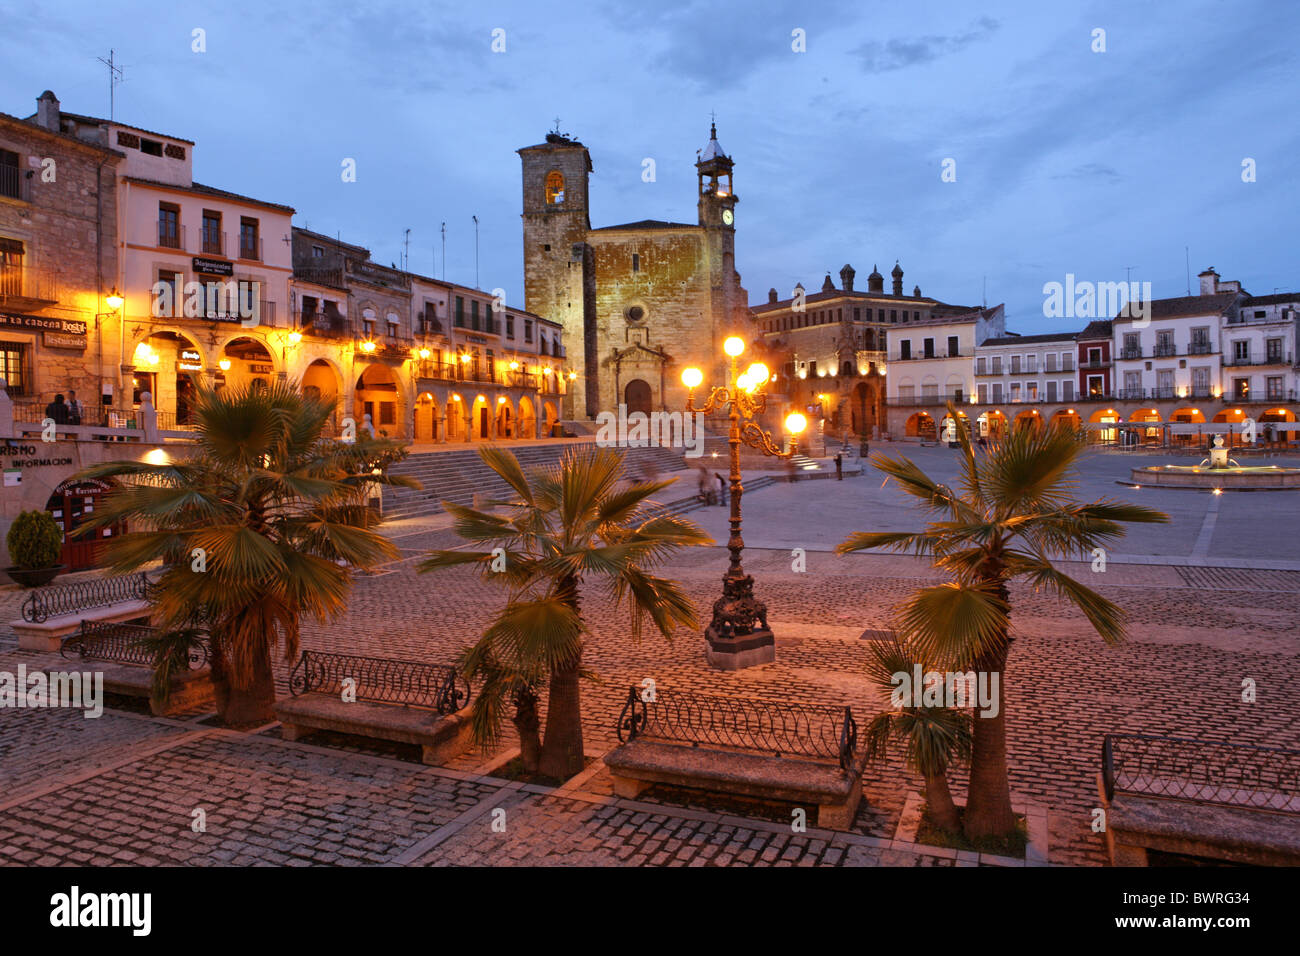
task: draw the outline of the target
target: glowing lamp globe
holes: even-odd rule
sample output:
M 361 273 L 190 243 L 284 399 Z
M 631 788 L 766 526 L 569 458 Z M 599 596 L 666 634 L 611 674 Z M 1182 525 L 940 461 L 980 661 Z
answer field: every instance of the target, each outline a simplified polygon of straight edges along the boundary
M 124 298 L 115 290 L 107 296 L 105 300 L 110 309 L 115 311 L 121 308 L 124 303 Z
M 294 331 L 289 334 L 288 338 L 289 344 L 296 345 L 301 341 L 302 337 L 301 332 Z
M 770 373 L 766 365 L 760 362 L 754 362 L 747 370 L 745 374 L 757 385 L 762 385 L 770 379 Z
M 682 380 L 684 385 L 691 389 L 699 387 L 703 380 L 703 374 L 701 370 L 697 368 L 691 367 L 685 369 L 682 374 Z
M 420 349 L 420 358 L 425 359 L 429 357 L 429 349 Z
M 732 336 L 725 339 L 723 347 L 725 352 L 728 356 L 737 357 L 742 354 L 745 348 L 745 343 L 740 337 Z
M 807 419 L 803 414 L 796 412 L 790 414 L 785 421 L 785 428 L 792 434 L 797 435 L 802 433 L 807 428 Z
M 736 381 L 736 386 L 747 393 L 753 392 L 757 386 L 750 376 L 748 372 L 739 375 Z

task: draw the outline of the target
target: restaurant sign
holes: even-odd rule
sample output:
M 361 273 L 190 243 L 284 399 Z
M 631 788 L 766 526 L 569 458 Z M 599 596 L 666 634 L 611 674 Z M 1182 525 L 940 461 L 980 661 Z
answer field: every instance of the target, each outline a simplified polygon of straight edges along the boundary
M 0 327 L 16 328 L 37 331 L 51 332 L 83 337 L 87 335 L 88 327 L 85 321 L 47 317 L 5 313 L 0 313 Z
M 42 332 L 43 343 L 46 347 L 81 350 L 86 350 L 88 343 L 87 336 L 69 335 L 48 331 Z
M 188 349 L 182 349 L 179 354 L 178 369 L 185 371 L 202 371 L 201 357 L 196 350 Z

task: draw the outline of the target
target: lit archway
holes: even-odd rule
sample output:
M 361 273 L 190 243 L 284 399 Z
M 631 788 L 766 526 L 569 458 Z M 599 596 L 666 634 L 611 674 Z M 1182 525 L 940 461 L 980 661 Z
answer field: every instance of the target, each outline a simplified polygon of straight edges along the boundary
M 559 422 L 559 417 L 557 409 L 554 403 L 547 401 L 543 404 L 544 418 L 544 428 L 546 437 L 552 437 L 556 426 Z
M 1025 410 L 1018 413 L 1013 422 L 1013 428 L 1018 431 L 1024 428 L 1029 428 L 1035 431 L 1041 430 L 1044 426 L 1041 414 L 1036 408 L 1032 410 Z
M 1113 408 L 1095 410 L 1089 417 L 1089 427 L 1088 432 L 1090 440 L 1096 443 L 1110 444 L 1116 442 L 1119 430 L 1115 426 L 1123 422 L 1123 417 Z
M 927 412 L 917 412 L 908 417 L 905 423 L 905 437 L 918 437 L 926 441 L 933 441 L 937 438 L 935 421 Z
M 536 411 L 533 401 L 527 396 L 521 396 L 519 403 L 519 416 L 518 437 L 525 438 L 534 438 L 536 434 Z
M 1082 424 L 1081 417 L 1074 408 L 1057 410 L 1048 421 L 1048 427 L 1054 429 L 1063 429 L 1073 432 L 1078 432 Z
M 467 440 L 467 428 L 465 419 L 466 407 L 463 397 L 458 393 L 452 393 L 446 404 L 446 429 L 448 441 L 453 442 Z
M 144 394 L 149 393 L 158 415 L 158 426 L 164 429 L 186 428 L 192 424 L 192 414 L 197 398 L 198 383 L 206 367 L 206 360 L 203 352 L 196 342 L 180 332 L 169 330 L 158 330 L 137 344 L 132 359 L 131 379 L 129 383 L 132 409 L 138 409 Z M 97 396 L 82 393 L 78 397 L 88 424 Z
M 416 441 L 429 441 L 433 442 L 439 440 L 439 419 L 441 415 L 441 409 L 438 402 L 431 393 L 425 392 L 419 396 L 416 403 L 414 424 Z
M 475 398 L 471 407 L 470 420 L 470 432 L 473 440 L 490 440 L 492 436 L 493 411 L 490 403 L 485 395 L 479 394 Z
M 378 437 L 402 437 L 405 433 L 399 383 L 391 368 L 381 363 L 369 363 L 357 378 L 354 401 L 354 414 L 359 430 L 363 427 L 368 417 Z
M 504 396 L 498 396 L 496 410 L 496 438 L 501 439 L 507 439 L 520 437 L 515 433 L 515 418 L 513 409 L 508 399 Z

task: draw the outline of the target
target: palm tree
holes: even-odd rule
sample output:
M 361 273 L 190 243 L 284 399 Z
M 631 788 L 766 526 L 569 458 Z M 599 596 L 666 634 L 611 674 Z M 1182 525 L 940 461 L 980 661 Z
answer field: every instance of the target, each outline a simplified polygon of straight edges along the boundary
M 897 708 L 882 712 L 872 719 L 864 729 L 864 748 L 870 761 L 886 759 L 890 741 L 902 742 L 908 766 L 925 780 L 927 809 L 934 826 L 956 833 L 962 827 L 948 786 L 947 771 L 953 759 L 969 759 L 971 747 L 971 716 L 954 708 L 923 706 L 914 699 Z M 903 644 L 896 640 L 870 646 L 867 673 L 873 684 L 892 696 L 899 688 L 894 675 L 903 674 L 910 679 L 918 660 Z M 913 686 L 912 693 L 919 695 L 921 688 Z M 922 665 L 923 673 L 931 669 Z
M 120 487 L 83 526 L 87 534 L 125 520 L 140 528 L 117 539 L 106 556 L 114 572 L 130 572 L 159 560 L 165 563 L 155 591 L 155 615 L 164 631 L 201 626 L 209 632 L 210 661 L 219 714 L 226 725 L 247 726 L 273 720 L 272 650 L 281 642 L 286 660 L 297 657 L 302 615 L 324 622 L 338 616 L 345 607 L 352 569 L 366 569 L 398 555 L 397 548 L 375 530 L 380 516 L 365 501 L 371 483 L 415 485 L 412 479 L 387 475 L 387 466 L 406 455 L 400 442 L 368 440 L 346 443 L 321 437 L 333 406 L 300 393 L 295 383 L 277 383 L 268 388 L 198 389 L 193 411 L 197 442 L 190 455 L 169 463 L 112 462 L 85 469 L 78 476 L 120 479 Z
M 1075 465 L 1084 447 L 1069 430 L 1019 428 L 983 449 L 973 447 L 965 420 L 950 403 L 948 413 L 958 424 L 959 491 L 934 480 L 907 457 L 876 456 L 872 462 L 935 517 L 920 532 L 862 532 L 851 535 L 836 548 L 839 554 L 881 547 L 896 552 L 929 553 L 935 566 L 953 576 L 949 582 L 918 589 L 898 609 L 898 630 L 921 658 L 996 675 L 1005 693 L 995 715 L 974 720 L 968 804 L 963 818 L 966 837 L 1011 836 L 1015 826 L 1010 800 L 1005 737 L 1006 694 L 1005 668 L 1010 647 L 1010 581 L 1023 578 L 1035 590 L 1044 589 L 1075 605 L 1107 644 L 1121 642 L 1125 636 L 1123 611 L 1109 600 L 1052 566 L 1051 559 L 1088 555 L 1123 536 L 1125 522 L 1168 522 L 1168 516 L 1152 509 L 1105 498 L 1084 504 L 1077 502 Z
M 485 445 L 479 455 L 513 491 L 501 515 L 443 501 L 459 536 L 484 550 L 436 550 L 419 567 L 420 572 L 471 563 L 478 566 L 486 580 L 501 584 L 509 591 L 505 606 L 485 632 L 471 658 L 510 676 L 496 684 L 514 691 L 522 687 L 535 695 L 543 680 L 548 694 L 546 720 L 538 761 L 540 774 L 564 779 L 582 770 L 584 760 L 579 685 L 587 628 L 581 612 L 582 583 L 590 576 L 604 578 L 616 604 L 630 606 L 632 637 L 639 638 L 646 617 L 668 639 L 677 627 L 699 628 L 693 605 L 679 584 L 650 573 L 682 546 L 712 544 L 712 540 L 693 522 L 651 511 L 647 499 L 676 480 L 621 483 L 624 452 L 602 448 L 569 451 L 558 464 L 532 469 L 527 476 L 512 453 Z M 481 723 L 489 726 L 503 708 L 485 703 Z M 524 694 L 522 712 L 527 720 L 528 693 Z

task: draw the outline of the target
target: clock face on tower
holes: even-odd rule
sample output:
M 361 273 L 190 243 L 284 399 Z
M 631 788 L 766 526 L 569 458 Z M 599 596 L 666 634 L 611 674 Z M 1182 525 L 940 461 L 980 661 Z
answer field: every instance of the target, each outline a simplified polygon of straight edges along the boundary
M 734 215 L 732 209 L 725 209 L 722 213 L 722 219 L 723 223 L 729 226 L 733 224 L 734 220 Z

